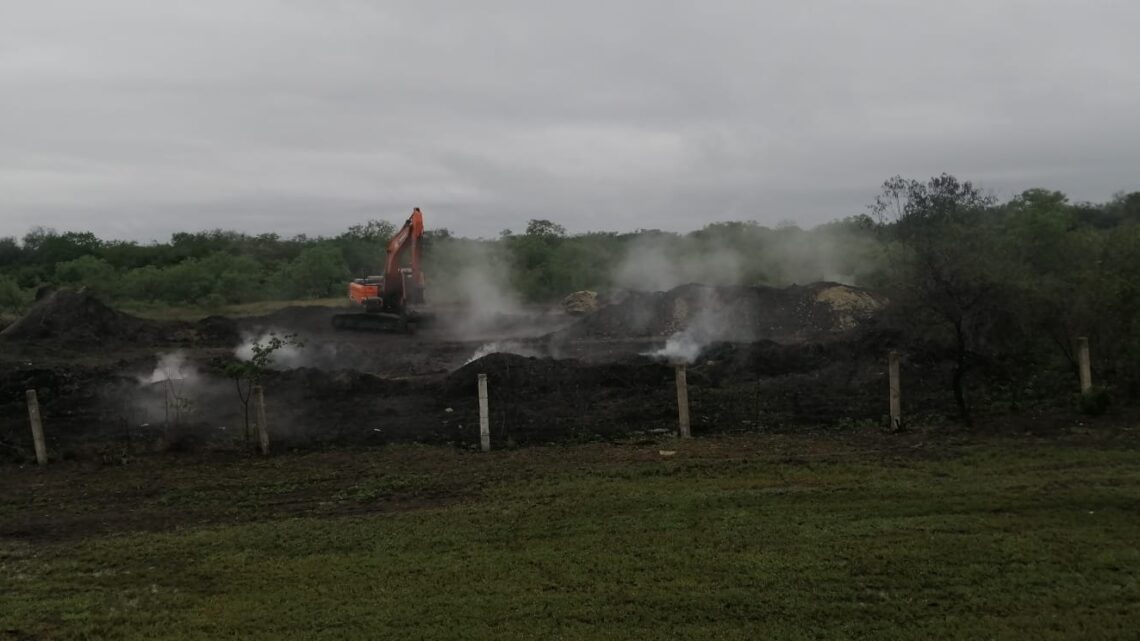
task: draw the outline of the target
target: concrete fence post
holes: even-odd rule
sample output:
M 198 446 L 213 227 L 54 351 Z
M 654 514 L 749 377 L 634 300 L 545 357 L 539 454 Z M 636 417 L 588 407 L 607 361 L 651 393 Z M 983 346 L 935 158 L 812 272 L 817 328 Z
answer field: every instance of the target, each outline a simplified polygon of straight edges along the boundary
M 490 437 L 489 406 L 487 375 L 481 372 L 478 376 L 479 425 L 480 429 L 480 442 L 482 451 L 486 452 L 491 450 Z
M 260 451 L 263 456 L 268 456 L 270 446 L 263 386 L 257 385 L 253 387 L 253 393 L 255 401 L 256 420 L 258 432 Z
M 1078 357 L 1079 367 L 1080 389 L 1082 394 L 1090 392 L 1092 386 L 1089 341 L 1087 337 L 1080 337 L 1077 339 L 1078 345 Z
M 901 403 L 900 362 L 900 357 L 898 351 L 890 351 L 888 356 L 889 382 L 889 405 L 891 428 L 894 432 L 902 429 Z
M 690 426 L 689 407 L 686 368 L 685 364 L 677 364 L 675 368 L 676 390 L 677 394 L 679 429 L 679 436 L 686 439 L 691 437 Z
M 26 393 L 27 404 L 33 439 L 34 447 L 37 463 L 40 465 L 46 465 L 48 461 L 46 446 L 37 394 L 34 389 L 28 389 Z

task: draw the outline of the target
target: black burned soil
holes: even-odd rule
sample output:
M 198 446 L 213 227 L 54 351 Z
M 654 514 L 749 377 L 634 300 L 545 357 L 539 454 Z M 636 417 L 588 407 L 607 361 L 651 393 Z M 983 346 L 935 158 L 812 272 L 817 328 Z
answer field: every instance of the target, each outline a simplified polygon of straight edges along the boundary
M 146 321 L 111 309 L 85 292 L 59 291 L 50 295 L 0 335 L 0 459 L 27 460 L 32 455 L 23 395 L 28 388 L 38 390 L 53 456 L 117 456 L 120 452 L 177 449 L 230 451 L 246 447 L 250 439 L 247 411 L 225 369 L 240 344 L 272 333 L 296 335 L 305 345 L 286 353 L 263 381 L 275 448 L 416 441 L 473 447 L 478 443 L 477 374 L 488 375 L 493 440 L 500 445 L 614 438 L 633 433 L 674 431 L 676 400 L 673 366 L 650 357 L 672 333 L 700 331 L 701 353 L 687 366 L 694 433 L 796 429 L 809 425 L 885 425 L 887 350 L 902 350 L 906 373 L 906 411 L 911 420 L 939 420 L 954 414 L 949 361 L 877 325 L 882 301 L 866 291 L 830 283 L 788 288 L 683 286 L 669 292 L 631 294 L 582 318 L 565 318 L 548 311 L 480 319 L 481 325 L 455 312 L 451 322 L 410 335 L 345 333 L 333 330 L 330 317 L 343 309 L 297 306 L 256 318 L 233 319 L 213 317 L 195 323 Z M 182 362 L 177 375 L 157 371 L 160 358 Z

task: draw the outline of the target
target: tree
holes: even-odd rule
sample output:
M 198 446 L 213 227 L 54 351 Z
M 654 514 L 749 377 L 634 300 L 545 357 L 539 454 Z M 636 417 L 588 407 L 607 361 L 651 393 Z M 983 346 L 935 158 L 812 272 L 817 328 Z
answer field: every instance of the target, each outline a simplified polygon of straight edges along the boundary
M 108 296 L 114 293 L 119 285 L 119 279 L 115 269 L 106 261 L 91 255 L 85 255 L 73 260 L 56 264 L 55 271 L 56 280 L 62 284 L 86 287 L 101 296 Z
M 1047 336 L 1068 360 L 1075 372 L 1077 364 L 1071 341 L 1084 323 L 1083 318 L 1089 306 L 1084 301 L 1089 275 L 1081 255 L 1096 254 L 1097 236 L 1081 226 L 1064 193 L 1040 189 L 1030 189 L 1016 196 L 1001 208 L 1002 217 L 999 229 L 994 231 L 1001 237 L 1001 247 L 996 250 L 1008 260 L 1004 278 L 1019 290 L 1018 304 L 1007 306 L 1012 314 L 1018 317 L 1025 335 Z
M 1106 208 L 1109 213 L 1118 220 L 1122 222 L 1130 221 L 1133 222 L 1140 222 L 1140 192 L 1125 193 L 1121 192 L 1114 195 L 1113 199 Z
M 886 181 L 872 208 L 877 220 L 887 227 L 897 242 L 891 255 L 893 275 L 890 294 L 895 306 L 911 323 L 948 333 L 954 355 L 952 386 L 960 417 L 965 424 L 972 424 L 972 418 L 965 391 L 967 373 L 975 364 L 988 333 L 998 321 L 1003 292 L 1002 283 L 995 277 L 998 270 L 990 261 L 998 255 L 989 248 L 994 235 L 983 224 L 983 215 L 996 201 L 967 182 L 961 182 L 952 176 L 943 174 L 924 183 L 896 176 Z
M 337 247 L 329 244 L 307 248 L 281 271 L 281 290 L 285 296 L 298 298 L 303 297 L 325 297 L 345 287 L 349 274 L 343 255 Z
M 336 238 L 335 242 L 341 253 L 341 259 L 349 273 L 364 275 L 376 274 L 382 271 L 388 243 L 398 230 L 396 226 L 390 222 L 378 220 L 370 220 L 365 223 L 351 226 L 345 233 Z
M 66 232 L 61 234 L 52 228 L 36 227 L 23 237 L 24 252 L 27 258 L 46 265 L 73 260 L 85 255 L 97 254 L 101 247 L 101 241 L 91 232 Z
M 885 181 L 880 194 L 872 205 L 871 210 L 876 221 L 881 224 L 893 223 L 896 231 L 904 235 L 913 233 L 919 234 L 926 230 L 936 230 L 938 225 L 948 223 L 967 223 L 977 221 L 979 215 L 996 203 L 996 197 L 985 193 L 968 181 L 962 182 L 953 176 L 944 173 L 924 183 L 896 176 Z
M 265 272 L 260 263 L 252 257 L 222 253 L 214 253 L 200 260 L 201 267 L 213 277 L 209 285 L 209 291 L 203 298 L 221 303 L 238 303 L 266 297 L 264 284 Z
M 542 219 L 533 219 L 528 222 L 525 233 L 526 236 L 542 238 L 546 239 L 563 237 L 567 234 L 565 227 L 548 220 Z
M 225 374 L 235 382 L 236 392 L 243 409 L 244 436 L 247 446 L 251 438 L 250 419 L 250 405 L 253 387 L 259 384 L 273 364 L 275 353 L 286 347 L 303 347 L 303 342 L 294 334 L 278 335 L 272 332 L 265 336 L 249 344 L 251 352 L 249 359 L 233 361 L 225 366 Z
M 21 310 L 26 303 L 26 296 L 15 280 L 4 275 L 0 275 L 0 311 L 6 311 L 17 312 Z
M 23 254 L 22 250 L 14 237 L 0 237 L 0 268 L 16 265 L 21 261 Z
M 377 242 L 386 244 L 397 232 L 396 226 L 392 223 L 382 220 L 373 219 L 363 223 L 350 226 L 342 236 L 344 238 L 373 242 Z

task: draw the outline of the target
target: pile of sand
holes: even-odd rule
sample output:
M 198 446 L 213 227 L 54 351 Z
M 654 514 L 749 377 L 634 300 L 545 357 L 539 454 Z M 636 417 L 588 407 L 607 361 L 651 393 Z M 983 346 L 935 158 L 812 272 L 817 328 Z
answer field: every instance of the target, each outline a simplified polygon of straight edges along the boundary
M 596 292 L 583 290 L 570 294 L 563 299 L 562 304 L 562 308 L 567 314 L 576 315 L 582 315 L 596 311 L 598 307 L 598 297 Z

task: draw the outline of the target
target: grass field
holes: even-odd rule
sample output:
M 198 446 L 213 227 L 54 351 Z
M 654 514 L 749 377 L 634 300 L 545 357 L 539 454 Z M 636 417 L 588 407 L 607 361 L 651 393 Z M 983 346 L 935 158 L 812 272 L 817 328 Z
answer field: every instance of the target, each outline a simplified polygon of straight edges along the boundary
M 486 455 L 439 448 L 399 447 L 356 453 L 337 451 L 255 458 L 141 458 L 113 468 L 66 462 L 46 469 L 0 467 L 0 639 L 854 639 L 1136 639 L 1140 622 L 1140 434 L 1123 428 L 1109 433 L 1066 434 L 1050 438 L 855 434 L 777 435 L 527 449 Z

